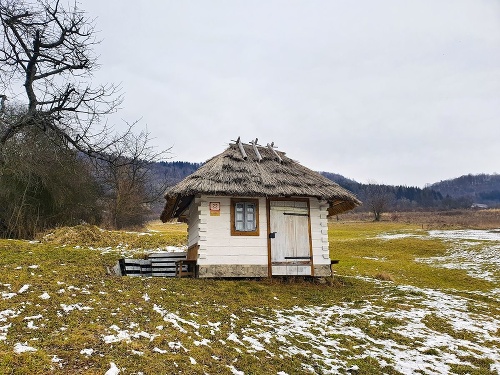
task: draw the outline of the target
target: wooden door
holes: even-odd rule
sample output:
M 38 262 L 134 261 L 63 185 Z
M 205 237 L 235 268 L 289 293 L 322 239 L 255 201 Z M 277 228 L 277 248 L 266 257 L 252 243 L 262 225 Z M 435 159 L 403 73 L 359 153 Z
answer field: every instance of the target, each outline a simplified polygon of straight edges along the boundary
M 311 275 L 311 270 L 312 260 L 309 233 L 309 210 L 307 201 L 271 200 L 269 217 L 270 223 L 270 243 L 272 275 Z

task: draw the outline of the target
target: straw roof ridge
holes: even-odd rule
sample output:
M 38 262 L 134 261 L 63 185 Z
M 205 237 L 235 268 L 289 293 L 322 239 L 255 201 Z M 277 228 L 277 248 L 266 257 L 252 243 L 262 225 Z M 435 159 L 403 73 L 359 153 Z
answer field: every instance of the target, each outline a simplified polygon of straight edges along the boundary
M 188 204 L 194 195 L 201 194 L 226 196 L 275 197 L 315 197 L 330 202 L 330 214 L 336 214 L 353 208 L 362 203 L 353 194 L 327 178 L 291 159 L 283 152 L 261 146 L 256 146 L 257 150 L 261 157 L 260 162 L 253 145 L 242 144 L 246 159 L 241 152 L 238 144 L 233 143 L 222 153 L 211 158 L 195 172 L 185 178 L 166 192 L 165 196 L 167 203 L 161 217 L 165 221 L 178 216 L 180 206 Z

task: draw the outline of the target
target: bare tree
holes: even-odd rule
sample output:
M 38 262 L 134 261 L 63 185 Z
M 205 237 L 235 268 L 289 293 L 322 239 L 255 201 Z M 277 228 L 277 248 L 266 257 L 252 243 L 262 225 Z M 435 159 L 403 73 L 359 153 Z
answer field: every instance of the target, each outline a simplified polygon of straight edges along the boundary
M 116 110 L 122 99 L 118 87 L 111 85 L 92 86 L 89 82 L 93 71 L 98 67 L 92 48 L 99 42 L 96 38 L 93 23 L 78 6 L 77 1 L 72 6 L 63 6 L 60 1 L 36 0 L 29 2 L 22 0 L 0 0 L 0 85 L 1 106 L 0 117 L 0 148 L 23 129 L 36 127 L 44 131 L 49 129 L 67 143 L 68 147 L 72 147 L 91 156 L 98 157 L 124 135 L 113 135 L 112 129 L 102 124 L 102 117 Z M 18 116 L 4 116 L 5 100 L 19 100 L 20 96 L 25 98 L 19 102 L 27 110 Z
M 108 161 L 96 160 L 95 164 L 97 177 L 104 190 L 104 204 L 105 208 L 104 221 L 106 225 L 117 229 L 142 225 L 147 220 L 151 205 L 163 197 L 168 181 L 167 176 L 159 176 L 155 174 L 154 164 L 167 157 L 169 150 L 157 151 L 150 145 L 150 136 L 146 130 L 138 134 L 130 133 L 112 145 L 108 150 Z
M 168 154 L 168 150 L 156 152 L 149 144 L 150 136 L 146 130 L 137 135 L 133 133 L 134 122 L 123 133 L 115 133 L 112 127 L 106 125 L 105 116 L 117 110 L 122 100 L 118 87 L 112 84 L 93 86 L 91 80 L 93 72 L 99 67 L 93 49 L 98 42 L 93 22 L 79 7 L 76 0 L 73 5 L 57 0 L 0 0 L 0 176 L 7 177 L 16 154 L 11 150 L 18 150 L 27 134 L 42 138 L 56 147 L 34 141 L 39 146 L 39 152 L 46 153 L 47 165 L 51 166 L 51 158 L 57 158 L 57 149 L 69 151 L 78 161 L 82 153 L 89 156 L 97 168 L 97 177 L 107 193 L 105 199 L 111 208 L 114 226 L 122 227 L 144 215 L 146 205 L 163 192 L 163 188 L 151 180 L 151 164 Z M 8 190 L 0 191 L 0 199 L 7 199 Z M 34 202 L 32 207 L 40 207 L 39 202 Z M 24 186 L 33 186 L 25 182 Z
M 366 186 L 364 194 L 365 196 L 364 203 L 374 215 L 374 221 L 380 221 L 382 213 L 387 211 L 390 205 L 394 198 L 393 194 L 388 190 L 387 190 L 385 185 L 381 185 L 374 183 L 370 183 Z

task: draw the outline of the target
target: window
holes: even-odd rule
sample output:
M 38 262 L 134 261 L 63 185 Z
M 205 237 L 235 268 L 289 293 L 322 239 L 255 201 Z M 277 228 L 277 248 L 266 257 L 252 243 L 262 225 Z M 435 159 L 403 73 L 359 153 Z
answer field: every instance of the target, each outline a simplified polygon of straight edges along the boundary
M 258 199 L 231 199 L 231 235 L 236 236 L 259 236 L 258 219 Z

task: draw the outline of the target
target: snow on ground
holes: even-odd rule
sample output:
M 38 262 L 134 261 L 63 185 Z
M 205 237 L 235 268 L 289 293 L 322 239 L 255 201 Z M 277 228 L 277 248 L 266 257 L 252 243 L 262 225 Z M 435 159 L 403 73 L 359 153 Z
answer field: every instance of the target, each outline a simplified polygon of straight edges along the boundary
M 500 282 L 500 230 L 434 230 L 429 232 L 430 237 L 439 238 L 452 244 L 446 255 L 439 257 L 423 258 L 415 260 L 438 267 L 450 269 L 459 269 L 466 270 L 469 276 L 482 279 L 493 282 Z M 498 292 L 496 297 L 500 297 Z
M 146 253 L 148 254 L 152 253 L 171 252 L 184 252 L 187 250 L 187 246 L 171 246 L 159 247 L 154 249 L 130 248 L 126 245 L 120 244 L 115 247 L 99 247 L 97 248 L 89 247 L 89 249 L 99 251 L 103 255 L 111 253 L 116 253 L 123 257 L 127 258 L 132 257 L 136 254 L 142 254 Z
M 210 351 L 214 344 L 222 342 L 229 351 L 251 355 L 260 352 L 270 357 L 289 358 L 300 356 L 314 360 L 315 366 L 303 363 L 303 372 L 334 374 L 346 373 L 349 369 L 356 372 L 358 362 L 366 360 L 377 361 L 380 367 L 389 366 L 403 374 L 449 374 L 452 365 L 477 366 L 474 359 L 484 364 L 488 361 L 489 371 L 500 373 L 500 317 L 482 312 L 490 310 L 486 303 L 448 292 L 402 285 L 398 286 L 370 279 L 378 285 L 380 292 L 361 301 L 346 302 L 336 305 L 321 305 L 297 306 L 287 309 L 254 308 L 243 312 L 254 317 L 249 321 L 233 313 L 224 321 L 211 321 L 201 315 L 175 313 L 144 292 L 141 297 L 150 307 L 144 309 L 143 314 L 160 315 L 165 324 L 157 327 L 154 333 L 144 331 L 134 322 L 124 324 L 119 317 L 101 332 L 102 344 L 111 348 L 115 343 L 145 340 L 156 344 L 163 331 L 176 331 L 184 339 L 156 345 L 150 351 L 159 355 L 170 353 L 187 356 L 193 366 L 201 362 L 194 353 L 200 350 Z M 428 235 L 452 242 L 449 251 L 445 256 L 417 260 L 438 267 L 463 267 L 475 277 L 485 278 L 498 283 L 498 270 L 500 266 L 500 231 L 430 231 Z M 0 341 L 9 345 L 14 353 L 27 353 L 39 350 L 29 342 L 32 336 L 18 337 L 12 342 L 8 342 L 11 326 L 21 321 L 31 330 L 41 327 L 42 314 L 25 316 L 23 309 L 13 307 L 0 312 Z M 87 303 L 59 304 L 58 316 L 96 309 L 90 298 Z M 4 303 L 14 303 L 22 294 L 31 292 L 30 285 L 25 284 L 15 294 L 9 284 L 1 284 Z M 74 348 L 81 354 L 91 358 L 97 350 L 82 343 L 81 348 Z M 92 294 L 89 290 L 68 285 L 60 293 L 77 291 L 84 295 Z M 243 374 L 236 360 L 228 368 L 234 374 Z M 120 369 L 112 361 L 107 373 L 116 375 Z M 50 295 L 42 290 L 35 293 L 42 301 L 50 299 Z M 500 294 L 500 287 L 484 294 L 490 297 Z M 49 354 L 62 368 L 63 364 L 54 352 Z M 377 238 L 403 238 L 399 235 L 386 234 Z M 131 349 L 130 354 L 142 356 L 148 353 Z M 228 332 L 225 336 L 220 340 L 220 332 Z M 68 328 L 63 326 L 59 329 L 63 332 Z
M 431 237 L 436 237 L 441 238 L 447 240 L 457 239 L 458 240 L 470 240 L 491 241 L 495 241 L 500 242 L 500 229 L 490 230 L 477 230 L 468 229 L 464 230 L 432 230 L 428 232 Z
M 308 357 L 313 357 L 319 363 L 325 373 L 336 373 L 348 367 L 349 363 L 344 360 L 346 351 L 352 351 L 351 360 L 367 358 L 377 359 L 379 363 L 389 365 L 404 374 L 413 374 L 419 371 L 428 374 L 448 374 L 451 364 L 472 365 L 462 358 L 468 354 L 492 360 L 491 371 L 500 371 L 500 338 L 496 335 L 500 325 L 500 320 L 488 316 L 467 312 L 467 299 L 457 297 L 433 290 L 410 287 L 396 287 L 394 295 L 385 296 L 385 300 L 402 297 L 397 291 L 413 292 L 406 309 L 396 308 L 392 309 L 367 301 L 360 303 L 348 303 L 338 306 L 320 306 L 298 307 L 288 310 L 274 310 L 275 318 L 255 318 L 253 322 L 258 327 L 248 327 L 243 330 L 249 344 L 255 339 L 259 343 L 250 346 L 254 350 L 261 350 L 269 340 L 278 342 L 281 354 L 286 356 L 300 353 Z M 472 339 L 461 339 L 425 326 L 425 318 L 433 315 L 450 322 L 455 330 L 471 335 Z M 377 332 L 377 326 L 383 325 L 385 321 L 391 321 L 394 326 L 380 327 L 381 332 Z M 493 349 L 480 345 L 486 342 L 494 342 L 497 348 Z M 364 325 L 365 320 L 369 326 Z
M 500 282 L 500 229 L 490 230 L 432 230 L 428 232 L 428 237 L 424 234 L 404 233 L 385 233 L 377 236 L 376 238 L 385 240 L 400 239 L 411 237 L 417 238 L 438 238 L 451 244 L 450 248 L 446 255 L 440 257 L 422 258 L 415 259 L 416 261 L 443 268 L 452 269 L 459 269 L 466 270 L 469 276 L 482 279 L 493 282 Z M 496 292 L 496 297 L 500 297 L 500 293 Z

